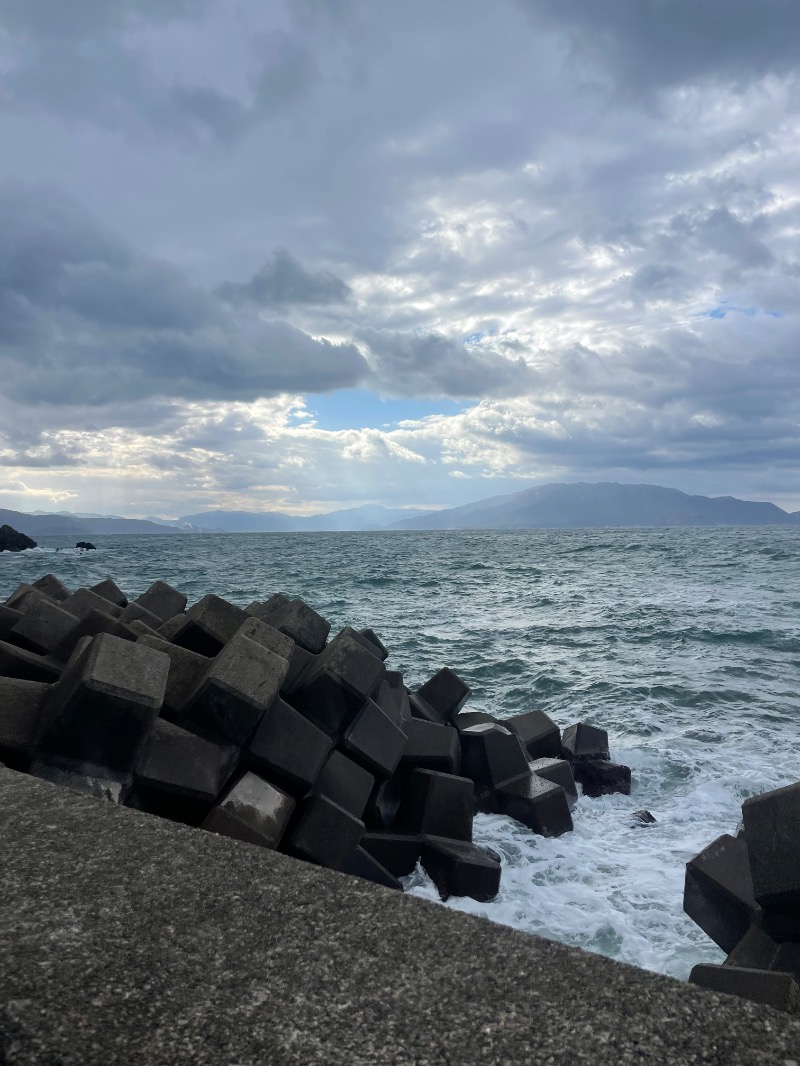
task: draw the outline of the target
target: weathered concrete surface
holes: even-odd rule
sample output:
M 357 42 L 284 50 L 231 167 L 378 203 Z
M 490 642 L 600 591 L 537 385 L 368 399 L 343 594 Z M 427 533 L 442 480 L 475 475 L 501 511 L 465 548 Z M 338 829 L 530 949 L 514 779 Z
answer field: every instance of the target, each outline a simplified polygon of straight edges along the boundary
M 108 1066 L 112 1064 L 294 1064 L 527 1063 L 779 1064 L 800 1062 L 800 1023 L 777 1012 L 640 971 L 250 846 L 101 802 L 0 768 L 0 1063 L 46 1066 Z

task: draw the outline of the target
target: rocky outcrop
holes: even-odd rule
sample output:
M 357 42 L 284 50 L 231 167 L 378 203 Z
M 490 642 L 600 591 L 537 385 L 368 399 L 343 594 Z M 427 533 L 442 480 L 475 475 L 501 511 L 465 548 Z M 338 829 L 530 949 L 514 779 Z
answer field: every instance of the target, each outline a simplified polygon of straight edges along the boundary
M 17 552 L 38 547 L 37 543 L 26 535 L 16 530 L 9 525 L 5 524 L 0 527 L 0 552 L 6 551 Z

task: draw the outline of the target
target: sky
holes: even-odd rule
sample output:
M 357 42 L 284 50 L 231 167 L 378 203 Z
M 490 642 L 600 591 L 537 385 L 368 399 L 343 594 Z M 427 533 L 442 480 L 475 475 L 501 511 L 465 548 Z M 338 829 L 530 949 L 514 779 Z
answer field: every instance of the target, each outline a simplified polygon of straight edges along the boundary
M 314 513 L 373 502 L 396 508 L 452 506 L 550 481 L 613 481 L 662 484 L 691 492 L 765 500 L 800 510 L 800 3 L 790 0 L 177 0 L 0 0 L 0 507 L 176 517 L 213 508 Z

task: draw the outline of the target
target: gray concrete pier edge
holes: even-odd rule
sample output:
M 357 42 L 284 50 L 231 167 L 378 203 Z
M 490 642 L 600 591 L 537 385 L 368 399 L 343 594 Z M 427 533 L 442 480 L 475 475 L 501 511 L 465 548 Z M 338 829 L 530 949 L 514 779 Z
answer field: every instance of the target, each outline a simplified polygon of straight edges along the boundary
M 314 1064 L 629 1063 L 800 1064 L 800 1022 L 763 1007 L 722 996 L 293 860 L 289 857 L 124 809 L 0 768 L 0 1062 L 44 1066 L 108 1066 L 112 1064 Z

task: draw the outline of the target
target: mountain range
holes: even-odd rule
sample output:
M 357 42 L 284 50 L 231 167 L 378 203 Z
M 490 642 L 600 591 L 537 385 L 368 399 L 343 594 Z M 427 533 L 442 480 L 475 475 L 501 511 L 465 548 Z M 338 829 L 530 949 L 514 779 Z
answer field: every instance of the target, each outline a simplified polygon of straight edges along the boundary
M 747 501 L 728 496 L 712 497 L 687 494 L 678 490 L 649 485 L 606 483 L 547 484 L 453 508 L 425 511 L 368 505 L 309 516 L 295 516 L 280 512 L 261 512 L 210 510 L 171 520 L 158 518 L 140 519 L 66 512 L 29 514 L 0 508 L 0 525 L 7 524 L 31 537 L 62 536 L 79 539 L 106 534 L 149 534 L 168 535 L 210 532 L 256 532 L 495 529 L 782 525 L 800 525 L 800 512 L 789 513 L 771 503 Z
M 422 517 L 395 523 L 394 529 L 480 529 L 651 527 L 684 526 L 719 526 L 800 524 L 800 512 L 789 513 L 771 503 L 746 501 L 731 497 L 710 497 L 687 494 L 678 490 L 649 485 L 606 483 L 548 484 L 454 508 L 432 512 Z

